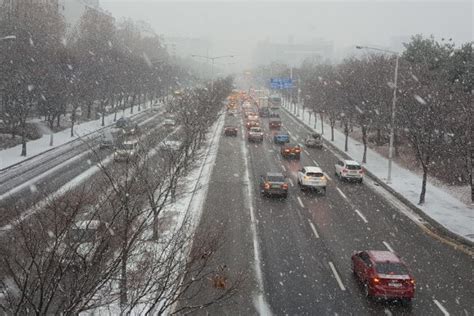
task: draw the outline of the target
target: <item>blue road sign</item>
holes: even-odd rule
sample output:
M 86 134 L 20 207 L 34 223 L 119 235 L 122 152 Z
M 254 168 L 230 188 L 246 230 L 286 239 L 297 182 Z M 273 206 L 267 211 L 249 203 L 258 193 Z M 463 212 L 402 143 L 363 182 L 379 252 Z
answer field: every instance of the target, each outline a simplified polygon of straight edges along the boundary
M 288 78 L 271 78 L 270 82 L 272 90 L 273 89 L 286 89 L 293 88 L 293 83 L 292 79 Z

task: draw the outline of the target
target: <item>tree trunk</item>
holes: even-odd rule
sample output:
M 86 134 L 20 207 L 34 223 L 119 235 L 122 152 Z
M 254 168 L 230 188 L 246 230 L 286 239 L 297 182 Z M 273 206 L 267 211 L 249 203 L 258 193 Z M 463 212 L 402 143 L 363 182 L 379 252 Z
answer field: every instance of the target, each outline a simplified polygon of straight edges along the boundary
M 134 94 L 132 98 L 130 113 L 131 114 L 133 114 L 133 110 L 135 103 L 136 98 L 136 94 Z
M 382 129 L 378 128 L 376 130 L 376 136 L 377 134 L 376 139 L 377 145 L 381 145 L 382 142 L 381 137 L 381 130 Z
M 321 133 L 323 136 L 324 132 L 324 113 L 322 112 L 320 112 L 321 129 Z
M 88 101 L 87 104 L 87 119 L 90 120 L 91 118 L 91 113 L 93 101 Z
M 60 113 L 57 117 L 57 126 L 59 129 L 60 125 L 60 115 L 61 117 Z
M 121 267 L 120 288 L 120 304 L 122 311 L 126 306 L 128 302 L 128 293 L 127 288 L 128 284 L 127 279 L 127 262 L 128 252 L 125 248 L 122 255 L 121 263 Z
M 363 125 L 362 128 L 362 137 L 364 148 L 363 152 L 362 163 L 366 163 L 367 149 L 367 133 L 368 131 L 367 126 Z
M 428 170 L 427 166 L 423 163 L 422 165 L 423 169 L 423 174 L 422 187 L 419 200 L 419 205 L 423 205 L 425 202 L 426 185 L 427 179 Z
M 74 116 L 76 116 L 75 111 L 77 109 L 73 108 L 73 110 L 71 114 L 71 122 L 70 137 L 73 137 L 74 135 L 74 126 L 76 117 Z
M 27 155 L 26 138 L 26 122 L 24 122 L 22 124 L 22 147 L 21 156 L 25 156 Z M 26 119 L 24 120 L 26 121 Z
M 334 141 L 334 129 L 336 122 L 336 120 L 334 119 L 330 119 L 331 135 L 331 141 Z
M 348 124 L 345 124 L 344 128 L 345 140 L 345 149 L 344 149 L 347 153 L 348 149 L 348 142 L 349 128 Z
M 317 114 L 318 113 L 314 112 L 314 129 L 318 128 L 317 127 Z

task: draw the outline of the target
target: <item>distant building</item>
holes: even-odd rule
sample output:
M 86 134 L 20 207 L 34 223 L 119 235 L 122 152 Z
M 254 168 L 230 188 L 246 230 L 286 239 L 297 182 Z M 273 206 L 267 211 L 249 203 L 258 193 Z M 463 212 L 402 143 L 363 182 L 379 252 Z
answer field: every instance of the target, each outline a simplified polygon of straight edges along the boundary
M 268 64 L 274 62 L 278 62 L 294 66 L 299 66 L 304 60 L 311 59 L 318 60 L 331 59 L 333 56 L 333 42 L 321 39 L 316 39 L 307 43 L 294 43 L 294 38 L 290 36 L 288 44 L 274 43 L 268 41 L 260 42 L 257 45 L 254 55 L 254 64 L 259 65 Z

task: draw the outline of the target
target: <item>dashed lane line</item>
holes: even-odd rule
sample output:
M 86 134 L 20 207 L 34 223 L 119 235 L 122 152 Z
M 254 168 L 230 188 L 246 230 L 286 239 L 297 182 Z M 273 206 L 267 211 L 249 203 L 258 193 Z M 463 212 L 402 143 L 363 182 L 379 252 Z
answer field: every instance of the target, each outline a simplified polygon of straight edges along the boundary
M 433 299 L 433 301 L 436 305 L 442 312 L 444 316 L 448 316 L 450 315 L 449 313 L 440 302 L 435 299 Z
M 298 195 L 297 199 L 301 207 L 304 208 L 305 207 L 300 197 Z
M 339 286 L 342 291 L 345 291 L 346 289 L 342 282 L 342 281 L 336 269 L 335 268 L 334 264 L 331 262 L 329 262 L 329 265 L 334 275 Z
M 294 187 L 294 184 L 291 178 L 287 179 L 289 180 L 291 186 Z
M 355 211 L 360 218 L 366 223 L 368 223 L 368 220 L 366 218 L 359 210 L 355 209 Z
M 394 252 L 393 248 L 387 243 L 388 242 L 383 241 L 382 242 L 387 249 L 391 252 Z
M 342 197 L 346 200 L 348 200 L 347 196 L 341 191 L 343 190 L 340 190 L 337 186 L 336 189 Z
M 310 226 L 316 238 L 318 239 L 320 238 L 318 233 L 313 223 L 309 220 L 308 221 Z
M 281 165 L 282 169 L 286 172 L 287 170 L 285 166 L 283 165 Z

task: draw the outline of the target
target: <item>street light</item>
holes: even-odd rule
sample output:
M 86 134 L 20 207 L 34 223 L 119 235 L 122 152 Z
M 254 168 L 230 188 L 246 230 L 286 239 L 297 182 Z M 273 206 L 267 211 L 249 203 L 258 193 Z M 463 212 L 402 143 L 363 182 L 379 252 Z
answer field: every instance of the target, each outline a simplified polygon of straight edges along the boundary
M 392 54 L 396 56 L 396 59 L 394 75 L 394 87 L 392 103 L 391 114 L 390 138 L 389 145 L 388 173 L 387 178 L 387 183 L 391 183 L 392 162 L 393 158 L 393 154 L 394 132 L 395 119 L 396 107 L 396 98 L 398 73 L 399 59 L 399 53 L 394 51 L 383 49 L 371 47 L 363 46 L 356 46 L 357 49 L 363 49 L 374 50 Z
M 210 57 L 209 56 L 197 55 L 194 54 L 190 56 L 193 57 L 197 57 L 206 59 L 212 61 L 211 68 L 211 91 L 213 91 L 213 77 L 214 67 L 214 63 L 216 59 L 227 58 L 232 58 L 236 56 L 232 55 L 226 55 Z

